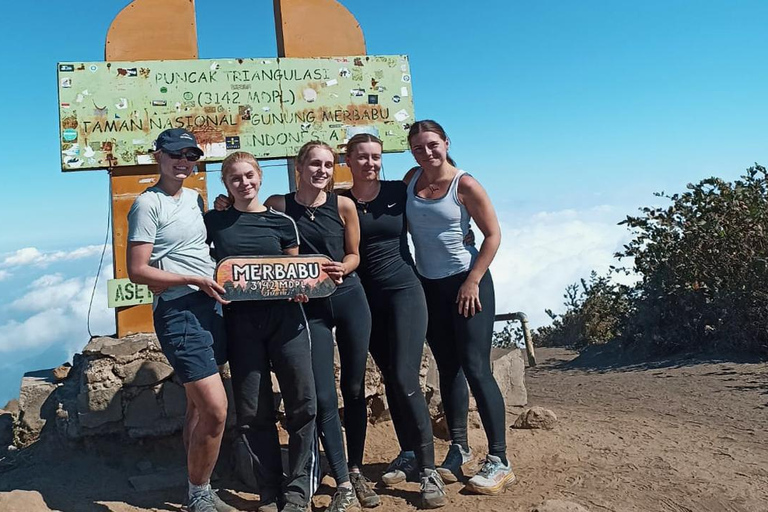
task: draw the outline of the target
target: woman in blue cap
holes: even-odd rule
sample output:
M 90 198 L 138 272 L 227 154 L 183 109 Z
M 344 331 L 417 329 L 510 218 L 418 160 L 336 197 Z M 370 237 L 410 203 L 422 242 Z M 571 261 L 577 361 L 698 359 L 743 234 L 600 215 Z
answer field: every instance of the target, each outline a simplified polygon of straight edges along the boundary
M 133 282 L 147 285 L 162 292 L 155 295 L 153 314 L 155 331 L 164 353 L 185 388 L 187 407 L 184 435 L 189 479 L 189 512 L 235 512 L 234 508 L 221 501 L 210 486 L 210 478 L 218 456 L 227 413 L 227 398 L 217 366 L 225 362 L 223 323 L 220 304 L 227 303 L 220 295 L 225 290 L 213 280 L 214 266 L 206 240 L 202 199 L 196 191 L 183 187 L 183 181 L 195 171 L 196 163 L 203 155 L 193 134 L 182 128 L 164 130 L 158 137 L 154 155 L 159 167 L 160 180 L 137 197 L 128 215 L 129 225 L 127 259 L 128 275 Z

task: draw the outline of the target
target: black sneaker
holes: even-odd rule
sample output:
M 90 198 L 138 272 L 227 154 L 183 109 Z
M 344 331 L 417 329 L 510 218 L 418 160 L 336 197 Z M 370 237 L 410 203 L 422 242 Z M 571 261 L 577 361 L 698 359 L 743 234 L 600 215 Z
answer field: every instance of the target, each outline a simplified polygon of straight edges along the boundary
M 372 484 L 362 473 L 350 472 L 349 477 L 356 494 L 357 498 L 362 506 L 365 508 L 372 508 L 378 506 L 380 503 L 380 498 L 374 490 Z
M 447 498 L 445 490 L 445 485 L 442 480 L 440 475 L 435 469 L 425 469 L 420 476 L 420 482 L 421 506 L 425 509 L 429 509 L 443 507 L 447 502 Z
M 407 480 L 415 482 L 418 475 L 417 463 L 414 451 L 401 451 L 397 458 L 390 463 L 382 477 L 382 481 L 387 485 L 393 485 Z
M 445 483 L 452 483 L 457 482 L 459 478 L 463 477 L 461 466 L 469 462 L 472 456 L 471 449 L 467 452 L 458 444 L 452 444 L 442 464 L 436 469 Z

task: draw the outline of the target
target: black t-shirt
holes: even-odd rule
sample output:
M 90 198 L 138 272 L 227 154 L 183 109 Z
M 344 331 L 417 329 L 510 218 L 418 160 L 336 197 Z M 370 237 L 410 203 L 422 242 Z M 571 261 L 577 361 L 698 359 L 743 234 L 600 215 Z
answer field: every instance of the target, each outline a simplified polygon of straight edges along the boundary
M 261 212 L 242 212 L 232 207 L 224 211 L 211 210 L 205 214 L 204 219 L 207 230 L 208 243 L 213 243 L 212 253 L 217 262 L 229 256 L 274 256 L 284 254 L 284 249 L 295 247 L 299 244 L 298 232 L 292 219 L 284 214 L 271 209 Z
M 295 201 L 295 193 L 290 193 L 285 195 L 286 214 L 294 220 L 298 228 L 300 239 L 299 254 L 319 254 L 328 256 L 334 261 L 341 262 L 346 254 L 345 247 L 344 226 L 338 211 L 338 196 L 333 193 L 328 193 L 325 203 L 315 208 L 308 208 Z M 359 281 L 356 273 L 352 272 L 344 277 L 343 284 L 338 288 L 346 288 Z
M 377 196 L 370 202 L 357 201 L 350 189 L 343 194 L 352 199 L 356 205 L 360 223 L 361 235 L 360 249 L 361 261 L 358 271 L 364 286 L 369 290 L 382 289 L 399 289 L 419 284 L 408 245 L 405 210 L 406 196 L 406 184 L 401 181 L 380 181 L 381 187 Z

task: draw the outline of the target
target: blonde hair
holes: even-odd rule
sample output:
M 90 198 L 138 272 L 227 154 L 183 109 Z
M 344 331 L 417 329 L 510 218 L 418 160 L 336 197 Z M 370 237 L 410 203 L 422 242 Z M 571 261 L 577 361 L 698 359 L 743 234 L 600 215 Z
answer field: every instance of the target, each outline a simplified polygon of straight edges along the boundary
M 240 162 L 245 162 L 251 165 L 257 173 L 259 175 L 260 181 L 263 181 L 263 172 L 256 158 L 250 153 L 242 151 L 238 151 L 229 155 L 222 161 L 221 172 L 221 179 L 226 187 L 226 177 L 232 170 L 233 165 Z
M 332 147 L 326 143 L 319 140 L 314 140 L 306 143 L 301 147 L 295 159 L 295 163 L 297 167 L 302 166 L 305 164 L 311 150 L 318 147 L 324 149 L 328 150 L 332 155 L 335 163 L 337 157 L 336 153 Z

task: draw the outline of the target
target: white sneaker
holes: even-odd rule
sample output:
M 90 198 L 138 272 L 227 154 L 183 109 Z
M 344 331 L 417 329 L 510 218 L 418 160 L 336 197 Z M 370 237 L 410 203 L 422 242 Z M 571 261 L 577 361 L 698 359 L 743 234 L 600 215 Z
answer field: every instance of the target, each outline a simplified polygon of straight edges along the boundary
M 473 477 L 469 481 L 466 486 L 467 490 L 480 494 L 491 495 L 497 495 L 502 493 L 509 487 L 516 482 L 516 478 L 511 468 L 510 464 L 504 465 L 499 457 L 488 454 L 479 472 Z

